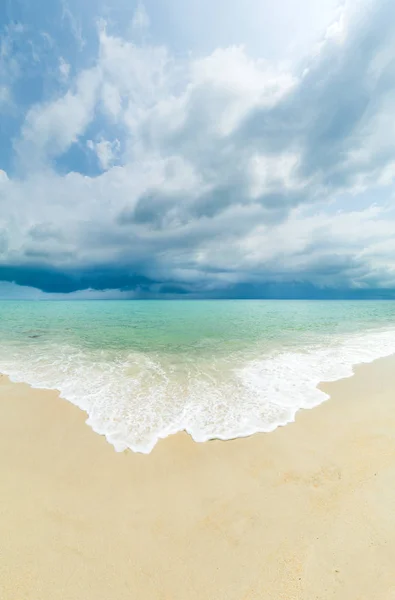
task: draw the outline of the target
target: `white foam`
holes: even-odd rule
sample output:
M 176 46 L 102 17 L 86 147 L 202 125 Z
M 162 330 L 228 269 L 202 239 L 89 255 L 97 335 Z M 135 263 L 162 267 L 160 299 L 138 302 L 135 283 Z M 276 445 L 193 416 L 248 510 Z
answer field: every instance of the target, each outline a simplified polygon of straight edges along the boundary
M 351 376 L 353 365 L 374 360 L 395 353 L 395 331 L 376 331 L 344 339 L 338 338 L 328 346 L 309 346 L 296 351 L 274 352 L 270 355 L 248 360 L 238 355 L 212 361 L 180 360 L 176 357 L 150 356 L 135 352 L 131 353 L 85 352 L 76 347 L 47 343 L 37 343 L 33 354 L 32 346 L 4 345 L 0 348 L 0 371 L 10 376 L 13 381 L 27 382 L 35 387 L 58 389 L 63 397 L 88 413 L 87 423 L 97 432 L 104 435 L 118 452 L 128 448 L 137 452 L 149 453 L 159 439 L 185 429 L 198 443 L 215 438 L 225 440 L 273 430 L 294 420 L 296 412 L 303 408 L 312 408 L 328 398 L 317 386 L 320 381 L 332 381 Z

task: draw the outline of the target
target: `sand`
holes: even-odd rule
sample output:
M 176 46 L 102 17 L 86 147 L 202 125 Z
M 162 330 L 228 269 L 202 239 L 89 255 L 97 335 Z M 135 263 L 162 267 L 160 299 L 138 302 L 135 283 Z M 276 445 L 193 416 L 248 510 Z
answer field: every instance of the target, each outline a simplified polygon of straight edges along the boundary
M 274 432 L 228 442 L 194 443 L 185 433 L 161 441 L 150 455 L 120 454 L 85 424 L 86 415 L 51 391 L 33 390 L 25 384 L 13 384 L 4 376 L 0 378 L 0 600 L 325 600 L 395 600 L 395 357 L 357 367 L 355 377 L 321 386 L 332 398 L 315 409 L 298 413 L 296 422 Z

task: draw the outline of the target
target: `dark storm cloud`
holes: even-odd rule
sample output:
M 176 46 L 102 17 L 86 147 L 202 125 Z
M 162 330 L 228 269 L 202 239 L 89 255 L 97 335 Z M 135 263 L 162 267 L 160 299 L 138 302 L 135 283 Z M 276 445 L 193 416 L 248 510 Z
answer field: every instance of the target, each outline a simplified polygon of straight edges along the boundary
M 92 268 L 85 271 L 78 271 L 66 272 L 50 268 L 46 268 L 39 266 L 30 266 L 10 265 L 8 266 L 0 266 L 0 280 L 15 283 L 22 286 L 32 286 L 38 288 L 47 293 L 69 293 L 84 289 L 94 289 L 98 290 L 115 289 L 126 291 L 138 289 L 142 291 L 149 291 L 151 286 L 155 284 L 155 282 L 141 275 L 135 274 L 122 269 L 118 270 L 112 267 L 106 270 L 98 268 Z

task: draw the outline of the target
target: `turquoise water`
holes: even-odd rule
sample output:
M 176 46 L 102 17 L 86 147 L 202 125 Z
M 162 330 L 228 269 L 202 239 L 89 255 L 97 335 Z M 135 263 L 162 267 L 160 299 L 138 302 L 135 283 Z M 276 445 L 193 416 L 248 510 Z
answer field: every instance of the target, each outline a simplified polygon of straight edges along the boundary
M 0 303 L 0 371 L 19 381 L 25 381 L 35 386 L 59 389 L 62 396 L 88 412 L 88 423 L 119 450 L 130 449 L 149 453 L 159 438 L 186 429 L 197 442 L 213 438 L 227 439 L 260 431 L 270 431 L 293 420 L 297 410 L 315 406 L 325 399 L 324 394 L 316 389 L 318 381 L 337 379 L 351 374 L 353 364 L 370 361 L 395 352 L 395 302 L 350 301 L 132 301 L 42 302 L 4 301 Z

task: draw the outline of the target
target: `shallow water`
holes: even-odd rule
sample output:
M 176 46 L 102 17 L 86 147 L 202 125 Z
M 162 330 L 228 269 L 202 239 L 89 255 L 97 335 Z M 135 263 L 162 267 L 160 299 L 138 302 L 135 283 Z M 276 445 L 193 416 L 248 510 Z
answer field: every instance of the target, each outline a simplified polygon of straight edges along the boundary
M 159 438 L 186 429 L 197 442 L 214 438 L 227 439 L 262 431 L 270 431 L 293 420 L 297 409 L 316 406 L 327 397 L 316 388 L 319 381 L 338 379 L 352 374 L 352 365 L 395 353 L 395 302 L 386 301 L 118 301 L 56 302 L 2 301 L 0 305 L 0 371 L 10 375 L 13 380 L 27 382 L 35 386 L 59 389 L 62 396 L 85 410 L 89 416 L 88 422 L 95 431 L 105 435 L 117 450 L 129 449 L 149 453 Z

